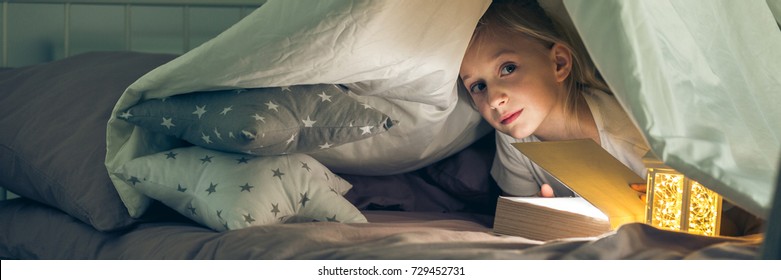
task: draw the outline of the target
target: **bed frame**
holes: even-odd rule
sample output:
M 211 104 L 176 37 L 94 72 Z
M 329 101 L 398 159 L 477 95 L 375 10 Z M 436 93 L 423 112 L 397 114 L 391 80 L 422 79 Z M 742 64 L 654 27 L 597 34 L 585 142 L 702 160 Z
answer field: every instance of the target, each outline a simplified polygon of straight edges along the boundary
M 266 2 L 264 0 L 74 0 L 0 0 L 0 67 L 19 67 L 51 61 L 90 51 L 132 51 L 183 54 L 215 36 Z M 15 194 L 5 191 L 0 185 L 0 200 L 15 198 Z M 106 17 L 106 12 L 117 17 Z

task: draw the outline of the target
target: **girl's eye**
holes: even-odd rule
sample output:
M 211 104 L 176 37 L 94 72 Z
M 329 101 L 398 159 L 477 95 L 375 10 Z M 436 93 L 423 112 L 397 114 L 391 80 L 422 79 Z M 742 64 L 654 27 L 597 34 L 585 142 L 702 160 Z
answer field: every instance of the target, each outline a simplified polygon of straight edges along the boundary
M 485 90 L 486 86 L 484 83 L 474 83 L 470 88 L 470 92 L 474 94 L 483 92 Z
M 503 66 L 500 72 L 501 72 L 502 75 L 507 75 L 514 72 L 516 69 L 516 65 L 510 64 Z

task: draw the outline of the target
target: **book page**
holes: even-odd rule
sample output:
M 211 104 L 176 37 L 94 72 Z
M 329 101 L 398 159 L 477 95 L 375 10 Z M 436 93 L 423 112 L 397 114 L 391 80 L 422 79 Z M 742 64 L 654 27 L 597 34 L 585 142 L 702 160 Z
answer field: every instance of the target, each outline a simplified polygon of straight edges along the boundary
M 573 213 L 582 215 L 601 220 L 607 221 L 608 217 L 596 207 L 581 197 L 560 197 L 556 198 L 534 197 L 503 197 L 503 198 L 524 203 L 534 204 L 535 205 Z

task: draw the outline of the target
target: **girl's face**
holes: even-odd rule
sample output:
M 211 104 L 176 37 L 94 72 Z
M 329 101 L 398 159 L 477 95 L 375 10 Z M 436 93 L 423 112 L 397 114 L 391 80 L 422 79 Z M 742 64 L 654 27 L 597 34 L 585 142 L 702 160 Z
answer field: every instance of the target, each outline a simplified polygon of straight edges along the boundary
M 550 131 L 564 129 L 565 116 L 563 108 L 567 92 L 564 81 L 569 73 L 570 56 L 566 48 L 556 44 L 549 48 L 540 42 L 527 37 L 496 32 L 495 34 L 484 34 L 476 39 L 467 50 L 460 69 L 460 76 L 464 84 L 482 117 L 496 129 L 515 138 L 523 138 L 533 134 L 541 137 Z

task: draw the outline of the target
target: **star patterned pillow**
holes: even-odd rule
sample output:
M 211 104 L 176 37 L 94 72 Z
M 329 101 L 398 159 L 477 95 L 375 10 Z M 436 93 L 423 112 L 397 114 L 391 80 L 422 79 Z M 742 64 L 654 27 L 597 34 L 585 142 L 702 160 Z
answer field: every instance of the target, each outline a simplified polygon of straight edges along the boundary
M 243 154 L 227 153 L 191 146 L 145 156 L 129 161 L 118 170 L 118 174 L 141 192 L 199 223 L 218 231 L 223 231 L 261 225 L 307 221 L 327 221 L 353 223 L 367 222 L 359 210 L 342 196 L 353 186 L 309 156 L 304 154 L 256 157 Z
M 347 94 L 346 90 L 337 85 L 318 84 L 283 87 L 246 89 L 199 92 L 177 95 L 163 99 L 146 100 L 120 113 L 119 118 L 151 131 L 177 137 L 199 146 L 217 150 L 255 155 L 275 155 L 313 152 L 370 137 L 388 130 L 395 124 L 388 116 L 367 105 L 359 102 Z

